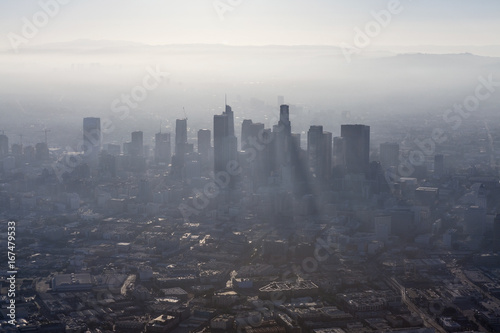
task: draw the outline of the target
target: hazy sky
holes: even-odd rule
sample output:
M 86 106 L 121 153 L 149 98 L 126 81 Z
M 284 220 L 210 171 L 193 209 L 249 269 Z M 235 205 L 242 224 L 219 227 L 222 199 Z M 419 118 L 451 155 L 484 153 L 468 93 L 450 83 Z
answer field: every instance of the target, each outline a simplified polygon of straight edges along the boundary
M 304 44 L 337 45 L 343 42 L 353 44 L 354 27 L 364 28 L 365 24 L 373 20 L 371 14 L 387 8 L 390 0 L 351 0 L 347 1 L 325 0 L 221 0 L 217 2 L 237 4 L 230 11 L 226 11 L 222 20 L 214 7 L 215 0 L 63 0 L 69 4 L 61 5 L 58 13 L 28 41 L 32 45 L 45 43 L 71 41 L 77 39 L 102 39 L 132 41 L 154 44 L 189 43 L 223 43 L 239 45 L 257 45 L 274 44 L 291 45 Z M 372 45 L 498 45 L 500 28 L 500 0 L 473 1 L 469 0 L 401 0 L 402 11 L 392 17 L 391 23 L 372 39 Z M 50 3 L 58 0 L 1 0 L 0 5 L 0 48 L 9 47 L 8 33 L 22 34 L 23 17 L 32 21 L 35 14 L 41 10 L 40 3 Z

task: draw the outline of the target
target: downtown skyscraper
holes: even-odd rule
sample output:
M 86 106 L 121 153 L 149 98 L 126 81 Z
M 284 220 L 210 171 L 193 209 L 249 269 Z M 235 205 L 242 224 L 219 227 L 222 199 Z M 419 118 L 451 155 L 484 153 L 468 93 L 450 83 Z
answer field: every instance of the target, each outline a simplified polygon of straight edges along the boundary
M 225 110 L 221 115 L 214 115 L 213 131 L 214 135 L 214 173 L 217 174 L 218 172 L 225 171 L 229 162 L 237 159 L 237 139 L 234 133 L 234 114 L 230 106 L 226 105 Z
M 345 141 L 345 165 L 347 173 L 356 174 L 367 174 L 369 169 L 370 132 L 370 127 L 365 125 L 356 124 L 354 125 L 341 125 L 341 137 L 343 137 Z
M 101 127 L 100 118 L 91 117 L 83 118 L 83 151 L 85 158 L 87 158 L 91 166 L 96 166 L 98 162 L 99 153 L 101 148 Z

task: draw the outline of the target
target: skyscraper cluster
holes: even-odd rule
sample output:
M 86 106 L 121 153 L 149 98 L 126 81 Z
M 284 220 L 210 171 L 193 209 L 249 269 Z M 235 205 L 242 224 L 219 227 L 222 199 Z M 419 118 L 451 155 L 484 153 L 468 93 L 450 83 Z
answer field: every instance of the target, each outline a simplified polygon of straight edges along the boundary
M 131 171 L 145 171 L 146 161 L 150 160 L 149 165 L 165 170 L 169 169 L 173 178 L 183 180 L 218 174 L 225 171 L 235 163 L 242 168 L 244 177 L 251 180 L 253 190 L 261 186 L 276 185 L 287 191 L 306 192 L 310 183 L 315 188 L 326 189 L 337 179 L 349 174 L 361 177 L 373 177 L 374 170 L 370 166 L 370 126 L 357 124 L 341 126 L 341 136 L 333 138 L 332 133 L 325 131 L 322 125 L 311 125 L 307 133 L 307 150 L 301 149 L 301 135 L 293 132 L 290 117 L 290 109 L 288 105 L 281 105 L 279 120 L 271 129 L 266 129 L 263 123 L 256 123 L 249 119 L 244 119 L 241 124 L 241 150 L 238 152 L 238 141 L 235 134 L 234 113 L 230 106 L 226 104 L 224 112 L 213 116 L 213 131 L 202 129 L 197 132 L 197 153 L 189 142 L 187 119 L 176 119 L 174 151 L 172 156 L 171 134 L 159 132 L 155 136 L 153 155 L 151 159 L 145 145 L 142 131 L 132 131 L 130 142 L 124 143 L 123 156 L 109 144 L 105 151 L 119 159 L 113 162 L 111 157 L 101 157 L 101 169 L 113 171 L 107 173 L 115 176 L 117 164 Z M 101 145 L 100 118 L 85 118 L 83 122 L 84 142 L 83 152 L 92 166 L 96 164 Z M 380 148 L 380 159 L 383 167 L 396 166 L 400 147 L 396 144 L 384 143 Z M 233 189 L 238 180 L 233 177 L 230 182 Z M 213 132 L 213 148 L 210 146 Z

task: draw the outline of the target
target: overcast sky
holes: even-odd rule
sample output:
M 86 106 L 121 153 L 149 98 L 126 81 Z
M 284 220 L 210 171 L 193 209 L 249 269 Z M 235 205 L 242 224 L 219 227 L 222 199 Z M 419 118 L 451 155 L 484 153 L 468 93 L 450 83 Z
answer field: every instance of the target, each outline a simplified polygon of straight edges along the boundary
M 354 27 L 362 28 L 373 19 L 370 13 L 388 8 L 389 0 L 337 0 L 221 0 L 222 3 L 236 3 L 232 10 L 224 12 L 223 21 L 214 7 L 215 0 L 64 0 L 70 3 L 61 6 L 60 11 L 29 41 L 32 45 L 55 42 L 71 41 L 76 39 L 117 40 L 140 42 L 151 44 L 194 43 L 223 43 L 235 45 L 264 45 L 269 44 L 292 45 L 338 45 L 343 42 L 353 44 Z M 473 1 L 469 0 L 401 0 L 402 11 L 392 17 L 391 23 L 372 39 L 372 45 L 498 45 L 500 28 L 500 0 Z M 0 48 L 9 47 L 8 33 L 22 34 L 23 16 L 32 21 L 33 15 L 41 10 L 40 3 L 49 3 L 57 0 L 1 0 L 0 5 Z

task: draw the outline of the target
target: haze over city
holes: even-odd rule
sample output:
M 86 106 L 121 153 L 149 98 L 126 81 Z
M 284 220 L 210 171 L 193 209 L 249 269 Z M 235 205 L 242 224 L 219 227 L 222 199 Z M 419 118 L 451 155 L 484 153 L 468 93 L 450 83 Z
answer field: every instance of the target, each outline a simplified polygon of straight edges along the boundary
M 500 2 L 493 0 L 476 1 L 384 0 L 361 1 L 239 0 L 139 1 L 123 0 L 10 0 L 0 2 L 0 306 L 0 332 L 114 332 L 377 333 L 500 332 L 500 49 Z

